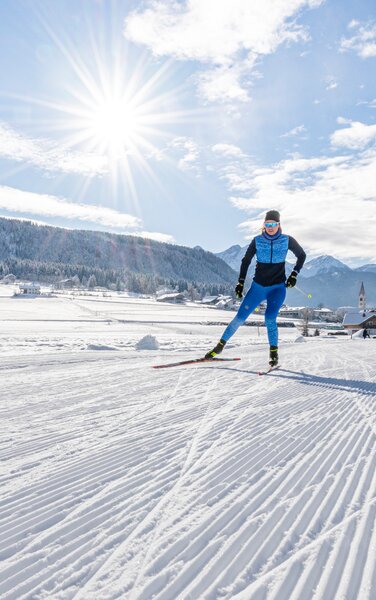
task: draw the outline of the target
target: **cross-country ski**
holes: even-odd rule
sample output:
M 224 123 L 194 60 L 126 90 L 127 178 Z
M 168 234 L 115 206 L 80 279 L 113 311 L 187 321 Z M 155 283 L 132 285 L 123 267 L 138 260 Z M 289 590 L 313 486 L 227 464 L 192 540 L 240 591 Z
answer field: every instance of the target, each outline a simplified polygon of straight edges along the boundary
M 153 365 L 153 368 L 165 368 L 177 366 L 181 366 L 202 363 L 212 363 L 214 364 L 220 362 L 237 361 L 242 359 L 238 358 L 232 358 L 228 357 L 224 358 L 207 358 L 203 357 L 201 358 L 186 360 L 165 364 L 157 365 Z

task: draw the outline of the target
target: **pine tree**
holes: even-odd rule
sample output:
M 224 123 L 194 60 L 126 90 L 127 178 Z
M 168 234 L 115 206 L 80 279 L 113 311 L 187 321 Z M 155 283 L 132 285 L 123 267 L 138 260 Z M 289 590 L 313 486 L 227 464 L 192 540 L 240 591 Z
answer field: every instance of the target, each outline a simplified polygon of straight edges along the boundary
M 93 288 L 97 286 L 97 282 L 96 278 L 94 274 L 91 274 L 88 281 L 88 288 Z

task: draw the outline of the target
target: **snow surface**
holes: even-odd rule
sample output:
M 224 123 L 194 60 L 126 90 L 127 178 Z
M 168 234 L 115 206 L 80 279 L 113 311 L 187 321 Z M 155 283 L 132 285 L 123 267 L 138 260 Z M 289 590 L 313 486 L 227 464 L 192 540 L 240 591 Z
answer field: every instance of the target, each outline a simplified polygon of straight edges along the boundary
M 19 300 L 0 294 L 1 405 L 0 592 L 1 600 L 104 600 L 108 599 L 261 600 L 371 600 L 376 598 L 376 444 L 375 401 L 376 397 L 375 340 L 309 338 L 304 345 L 295 344 L 297 329 L 280 329 L 280 370 L 259 378 L 257 371 L 267 366 L 268 349 L 265 328 L 242 327 L 227 345 L 224 356 L 240 356 L 239 362 L 154 370 L 150 366 L 201 355 L 219 339 L 224 327 L 206 323 L 228 321 L 234 314 L 203 307 L 161 305 L 150 299 L 69 297 Z M 137 351 L 136 344 L 146 335 L 154 335 L 160 349 Z

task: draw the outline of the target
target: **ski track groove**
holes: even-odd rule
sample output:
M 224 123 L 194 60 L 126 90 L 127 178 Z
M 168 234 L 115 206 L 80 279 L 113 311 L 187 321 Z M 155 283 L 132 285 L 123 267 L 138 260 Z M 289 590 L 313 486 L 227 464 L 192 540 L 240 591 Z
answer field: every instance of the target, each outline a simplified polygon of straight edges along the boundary
M 200 597 L 200 595 L 202 592 L 201 590 L 197 590 L 197 589 L 192 593 L 192 597 Z M 237 566 L 239 566 L 239 556 L 235 556 L 234 561 L 235 562 L 237 563 Z M 246 553 L 245 563 L 249 562 L 248 561 L 248 553 Z M 207 585 L 207 578 L 208 574 L 206 571 L 205 575 L 206 583 Z M 294 511 L 291 518 L 293 519 L 295 514 L 295 511 Z M 177 591 L 175 588 L 174 593 L 178 592 Z M 247 538 L 249 537 L 247 534 Z M 256 544 L 255 544 L 256 546 L 258 545 Z
M 151 380 L 140 366 L 138 383 L 122 366 L 119 358 L 91 359 L 87 367 L 90 387 L 72 395 L 62 384 L 80 389 L 80 365 L 75 360 L 56 366 L 56 360 L 40 361 L 48 370 L 35 383 L 32 366 L 23 372 L 22 386 L 30 386 L 29 423 L 24 426 L 25 412 L 21 404 L 1 412 L 15 430 L 23 428 L 22 442 L 5 446 L 0 457 L 16 465 L 12 473 L 2 475 L 0 554 L 4 559 L 0 583 L 0 595 L 4 600 L 42 598 L 89 600 L 124 598 L 135 600 L 209 599 L 302 600 L 339 598 L 372 600 L 376 592 L 375 546 L 376 442 L 374 416 L 375 384 L 371 382 L 371 368 L 359 359 L 359 371 L 365 383 L 348 378 L 346 361 L 335 357 L 327 368 L 323 354 L 316 349 L 315 378 L 307 375 L 314 362 L 287 360 L 292 348 L 285 347 L 287 369 L 259 379 L 246 359 L 236 366 L 201 367 L 160 374 Z M 51 411 L 49 429 L 33 438 L 30 427 L 37 424 L 47 408 Z M 107 398 L 96 399 L 94 391 L 107 374 L 112 388 Z M 38 403 L 38 388 L 48 381 L 52 371 L 48 402 Z M 92 439 L 101 418 L 110 421 Z M 59 423 L 71 425 L 70 431 L 59 431 Z M 359 552 L 364 569 L 357 569 Z M 228 396 L 229 384 L 234 394 Z

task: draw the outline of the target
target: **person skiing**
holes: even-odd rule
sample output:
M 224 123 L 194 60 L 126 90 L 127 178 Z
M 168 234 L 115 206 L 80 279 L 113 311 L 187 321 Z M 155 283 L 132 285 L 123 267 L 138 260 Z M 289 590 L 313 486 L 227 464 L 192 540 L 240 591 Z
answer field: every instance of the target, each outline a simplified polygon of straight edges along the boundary
M 261 234 L 253 238 L 242 260 L 238 282 L 235 289 L 236 297 L 240 299 L 243 298 L 243 290 L 247 271 L 252 259 L 256 255 L 256 268 L 252 284 L 242 302 L 234 319 L 230 322 L 216 346 L 206 354 L 205 358 L 213 358 L 222 352 L 227 342 L 261 302 L 266 300 L 267 305 L 265 315 L 265 321 L 270 349 L 269 362 L 270 367 L 278 366 L 278 329 L 276 319 L 286 295 L 286 288 L 293 288 L 296 284 L 297 276 L 303 266 L 306 258 L 306 254 L 303 249 L 293 237 L 282 233 L 280 222 L 280 213 L 276 210 L 269 210 L 266 214 Z M 288 250 L 292 251 L 297 259 L 294 269 L 286 280 L 285 263 Z

